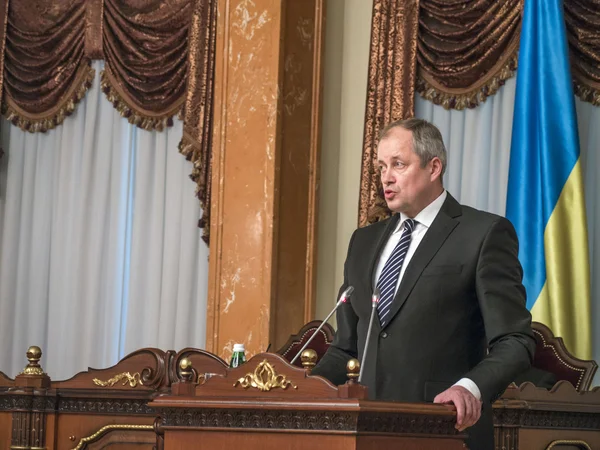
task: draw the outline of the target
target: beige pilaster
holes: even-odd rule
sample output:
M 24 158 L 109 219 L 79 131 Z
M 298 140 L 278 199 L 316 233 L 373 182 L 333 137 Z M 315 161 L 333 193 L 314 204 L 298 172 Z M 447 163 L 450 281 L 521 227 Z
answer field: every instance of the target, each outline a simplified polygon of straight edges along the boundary
M 207 338 L 207 349 L 228 359 L 234 342 L 245 342 L 248 355 L 264 351 L 270 343 L 273 351 L 314 314 L 317 196 L 323 0 L 224 0 L 219 2 L 215 83 L 211 228 Z

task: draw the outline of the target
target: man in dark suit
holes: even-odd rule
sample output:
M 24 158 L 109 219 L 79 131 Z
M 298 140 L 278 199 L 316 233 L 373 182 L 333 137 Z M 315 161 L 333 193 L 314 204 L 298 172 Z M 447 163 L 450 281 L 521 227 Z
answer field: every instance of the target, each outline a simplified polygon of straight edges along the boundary
M 528 369 L 532 361 L 535 345 L 522 279 L 522 269 L 518 259 L 518 240 L 514 229 L 508 219 L 461 205 L 443 189 L 442 178 L 446 164 L 446 152 L 440 132 L 435 126 L 423 120 L 410 119 L 389 124 L 381 134 L 378 150 L 379 168 L 387 205 L 394 215 L 389 219 L 355 231 L 351 239 L 345 264 L 343 290 L 350 285 L 355 288 L 351 301 L 341 306 L 337 314 L 338 329 L 333 343 L 313 372 L 339 384 L 346 382 L 345 366 L 349 358 L 358 357 L 364 366 L 363 382 L 369 389 L 369 398 L 394 401 L 452 403 L 457 408 L 457 428 L 468 432 L 470 449 L 489 450 L 494 448 L 491 404 L 518 375 Z M 371 297 L 376 287 L 381 294 L 366 361 L 362 361 L 371 309 Z

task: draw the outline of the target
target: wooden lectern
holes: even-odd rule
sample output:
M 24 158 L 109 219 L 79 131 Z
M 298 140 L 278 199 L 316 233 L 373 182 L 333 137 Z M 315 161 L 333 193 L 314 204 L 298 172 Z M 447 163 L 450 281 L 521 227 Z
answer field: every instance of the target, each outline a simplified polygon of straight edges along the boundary
M 303 358 L 308 370 L 294 367 L 277 354 L 258 354 L 240 367 L 227 370 L 225 374 L 198 378 L 192 374 L 189 360 L 181 361 L 182 381 L 172 385 L 171 395 L 157 397 L 149 405 L 160 417 L 154 426 L 163 441 L 164 450 L 177 450 L 193 448 L 220 449 L 277 449 L 304 450 L 312 448 L 330 450 L 400 448 L 407 450 L 465 449 L 464 437 L 455 430 L 456 414 L 453 407 L 444 405 L 381 402 L 366 400 L 366 388 L 353 381 L 358 375 L 358 362 L 354 359 L 348 366 L 350 380 L 347 384 L 337 387 L 321 377 L 310 377 L 310 357 Z

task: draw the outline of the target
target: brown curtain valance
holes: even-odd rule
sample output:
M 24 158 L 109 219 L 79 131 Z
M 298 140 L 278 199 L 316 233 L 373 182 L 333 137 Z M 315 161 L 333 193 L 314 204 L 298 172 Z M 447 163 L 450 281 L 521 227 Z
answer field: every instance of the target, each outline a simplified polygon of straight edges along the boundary
M 172 123 L 172 117 L 181 111 L 185 97 L 189 47 L 188 34 L 193 8 L 192 0 L 55 0 L 48 2 L 37 0 L 12 0 L 9 5 L 4 64 L 5 71 L 4 112 L 12 122 L 28 131 L 45 131 L 59 124 L 72 112 L 91 84 L 94 74 L 90 66 L 90 59 L 105 59 L 105 68 L 102 74 L 101 86 L 108 98 L 124 117 L 141 128 L 160 130 Z
M 86 12 L 85 3 L 79 0 L 31 1 L 12 0 L 9 5 L 7 17 L 6 40 L 4 59 L 4 99 L 2 107 L 3 113 L 11 122 L 28 131 L 46 131 L 61 123 L 75 108 L 91 84 L 94 74 L 84 53 L 85 23 Z
M 404 2 L 397 0 L 374 0 L 371 43 L 359 209 L 359 227 L 389 216 L 389 212 L 381 196 L 379 178 L 376 169 L 376 150 L 378 133 L 389 121 L 414 116 L 414 105 L 408 98 L 415 90 L 427 99 L 448 109 L 475 108 L 496 92 L 516 72 L 523 0 L 411 0 Z M 570 0 L 564 2 L 565 16 L 575 94 L 585 101 L 600 106 L 600 0 Z M 404 32 L 414 25 L 416 19 L 418 23 L 418 32 L 411 34 Z M 408 5 L 416 8 L 416 16 L 407 12 Z M 416 46 L 416 53 L 405 51 Z M 406 109 L 398 109 L 398 104 L 406 105 Z
M 575 94 L 583 100 L 596 106 L 600 106 L 600 0 L 570 0 L 564 2 L 564 10 L 571 61 L 571 67 L 574 84 Z
M 128 118 L 129 122 L 148 130 L 160 130 L 172 124 L 172 117 L 181 110 L 185 96 L 188 48 L 188 33 L 193 3 L 189 0 L 104 0 L 102 40 L 106 65 L 101 80 L 103 90 L 108 98 L 124 117 Z
M 523 0 L 454 0 L 450 1 L 430 0 L 420 0 L 418 44 L 418 66 L 416 90 L 425 98 L 448 109 L 475 108 L 488 97 L 496 93 L 505 80 L 513 76 L 516 69 Z M 564 2 L 564 8 L 571 61 L 571 67 L 575 93 L 583 100 L 600 106 L 600 0 L 570 0 Z
M 425 98 L 448 109 L 474 108 L 496 92 L 505 80 L 513 76 L 517 65 L 517 55 L 520 33 L 522 0 L 460 0 L 441 2 L 437 0 L 420 0 L 417 62 L 418 66 L 417 91 Z
M 179 149 L 193 164 L 192 179 L 197 183 L 197 193 L 203 209 L 200 225 L 204 230 L 204 238 L 207 243 L 210 205 L 210 160 L 214 58 L 216 35 L 216 0 L 0 0 L 0 12 L 4 12 L 5 28 L 0 27 L 1 56 L 0 63 L 0 91 L 3 95 L 2 110 L 9 120 L 23 129 L 31 132 L 46 131 L 57 126 L 71 113 L 90 87 L 95 75 L 90 63 L 94 59 L 105 59 L 105 67 L 101 75 L 101 86 L 108 99 L 128 121 L 146 130 L 160 130 L 173 124 L 173 115 L 182 114 L 184 123 L 184 135 Z

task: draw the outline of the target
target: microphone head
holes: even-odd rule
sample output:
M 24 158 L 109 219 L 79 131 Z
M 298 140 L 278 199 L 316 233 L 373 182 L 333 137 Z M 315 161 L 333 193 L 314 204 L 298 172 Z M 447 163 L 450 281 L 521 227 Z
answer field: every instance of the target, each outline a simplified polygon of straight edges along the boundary
M 373 294 L 372 298 L 372 302 L 374 303 L 378 303 L 380 299 L 380 291 L 378 287 L 377 286 Z
M 354 288 L 353 286 L 349 286 L 342 294 L 340 299 L 344 304 L 349 299 L 352 294 L 354 290 Z

